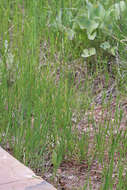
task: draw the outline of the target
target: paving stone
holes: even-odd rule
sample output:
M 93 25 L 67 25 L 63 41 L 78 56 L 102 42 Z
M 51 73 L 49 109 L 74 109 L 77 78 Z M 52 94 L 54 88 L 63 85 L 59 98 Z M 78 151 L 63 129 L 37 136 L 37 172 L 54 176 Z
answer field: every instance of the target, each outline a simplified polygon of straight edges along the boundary
M 41 178 L 35 175 L 34 172 L 27 167 L 25 166 L 13 157 L 10 154 L 0 147 L 0 190 L 56 190 L 54 187 Z

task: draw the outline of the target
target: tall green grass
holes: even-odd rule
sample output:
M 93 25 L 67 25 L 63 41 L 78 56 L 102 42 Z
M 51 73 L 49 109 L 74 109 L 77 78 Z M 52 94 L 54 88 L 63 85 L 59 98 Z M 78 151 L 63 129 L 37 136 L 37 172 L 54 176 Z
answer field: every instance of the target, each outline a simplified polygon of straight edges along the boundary
M 84 86 L 80 90 L 81 82 L 79 79 L 78 88 L 75 84 L 78 80 L 75 81 L 75 71 L 76 67 L 85 69 L 86 66 L 81 67 L 82 64 L 85 64 L 83 59 L 78 59 L 81 54 L 82 44 L 80 44 L 81 36 L 77 36 L 75 41 L 68 41 L 64 33 L 54 31 L 50 26 L 60 9 L 81 7 L 85 6 L 84 1 L 66 1 L 62 0 L 58 2 L 54 0 L 50 2 L 35 0 L 26 1 L 16 0 L 1 0 L 0 7 L 0 18 L 1 22 L 0 33 L 0 144 L 4 147 L 10 149 L 15 157 L 35 170 L 40 169 L 43 175 L 46 169 L 46 162 L 53 164 L 53 171 L 55 175 L 62 161 L 76 158 L 77 162 L 84 160 L 88 160 L 89 170 L 93 160 L 98 159 L 102 166 L 102 185 L 100 188 L 104 190 L 112 189 L 116 179 L 112 177 L 115 170 L 118 182 L 115 189 L 126 189 L 126 185 L 127 175 L 124 175 L 126 170 L 127 135 L 127 129 L 123 132 L 119 132 L 119 127 L 124 116 L 122 108 L 119 108 L 120 97 L 117 98 L 115 110 L 115 119 L 113 122 L 110 117 L 105 118 L 103 122 L 97 123 L 94 118 L 94 111 L 95 105 L 90 106 L 93 100 L 92 87 L 94 80 L 96 76 L 85 74 Z M 89 148 L 91 133 L 90 131 L 82 132 L 76 129 L 78 123 L 84 116 L 88 111 L 88 123 L 89 129 L 92 125 L 94 131 L 93 144 L 92 148 Z M 101 72 L 101 64 L 107 61 L 102 56 L 103 62 L 101 59 L 102 54 L 96 58 L 98 62 L 95 75 L 99 75 Z M 126 80 L 126 76 L 120 75 L 119 83 L 123 84 Z M 104 100 L 102 107 L 102 116 L 105 116 L 104 108 L 108 107 Z M 109 72 L 106 70 L 105 74 L 107 82 L 109 78 Z M 120 38 L 121 32 L 116 30 L 117 38 Z M 122 57 L 123 44 L 119 49 Z M 115 155 L 118 159 L 117 165 L 115 159 Z M 117 131 L 114 136 L 114 127 Z M 74 124 L 73 120 L 74 116 L 76 120 Z M 126 35 L 126 29 L 123 34 Z M 74 59 L 77 62 L 74 64 Z M 88 185 L 90 179 L 88 178 Z

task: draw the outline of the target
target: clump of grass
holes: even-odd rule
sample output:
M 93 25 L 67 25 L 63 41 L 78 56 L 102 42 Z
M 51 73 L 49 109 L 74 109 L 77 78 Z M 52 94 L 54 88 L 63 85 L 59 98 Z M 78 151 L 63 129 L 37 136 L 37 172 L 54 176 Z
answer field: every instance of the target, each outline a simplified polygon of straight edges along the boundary
M 55 175 L 58 169 L 63 161 L 71 159 L 80 162 L 84 160 L 88 160 L 88 170 L 90 170 L 93 161 L 98 160 L 102 167 L 101 189 L 126 189 L 126 154 L 127 150 L 126 135 L 127 129 L 121 130 L 121 125 L 125 116 L 124 111 L 120 106 L 121 97 L 117 97 L 115 106 L 113 110 L 110 109 L 112 100 L 112 96 L 106 97 L 107 93 L 106 89 L 108 86 L 111 73 L 108 70 L 106 63 L 110 58 L 105 57 L 102 62 L 102 52 L 95 58 L 88 60 L 89 64 L 94 60 L 99 63 L 92 68 L 91 74 L 86 60 L 85 64 L 83 58 L 79 58 L 82 48 L 80 35 L 76 37 L 75 41 L 68 41 L 66 35 L 59 31 L 55 31 L 50 27 L 50 22 L 53 21 L 60 9 L 84 6 L 84 2 L 80 0 L 77 4 L 75 1 L 62 1 L 58 2 L 54 1 L 48 3 L 44 1 L 23 1 L 17 0 L 7 1 L 1 0 L 0 11 L 1 24 L 0 31 L 0 125 L 0 142 L 3 147 L 10 149 L 15 157 L 36 171 L 41 170 L 41 175 L 52 166 Z M 96 107 L 92 90 L 95 79 L 100 75 L 105 75 L 105 91 L 102 95 L 102 99 L 101 106 L 98 110 L 99 116 L 101 120 L 96 119 Z M 113 74 L 115 79 L 119 76 L 118 84 L 125 82 L 126 76 L 122 77 L 123 69 L 118 66 Z M 122 51 L 126 44 L 119 43 L 119 55 L 122 55 Z M 121 37 L 119 28 L 115 34 L 118 40 Z M 85 117 L 87 124 L 79 125 L 80 121 Z M 85 187 L 91 183 L 90 175 L 85 183 Z M 115 57 L 114 60 L 120 61 L 122 57 Z M 125 122 L 123 127 L 126 128 Z M 114 115 L 112 119 L 112 111 Z M 48 161 L 48 166 L 45 165 Z

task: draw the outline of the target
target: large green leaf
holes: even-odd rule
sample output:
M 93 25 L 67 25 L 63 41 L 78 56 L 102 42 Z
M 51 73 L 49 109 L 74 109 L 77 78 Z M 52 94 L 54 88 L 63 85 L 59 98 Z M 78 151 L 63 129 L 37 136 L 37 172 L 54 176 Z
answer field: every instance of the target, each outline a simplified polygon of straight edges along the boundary
M 84 49 L 83 52 L 81 56 L 85 58 L 89 57 L 96 54 L 96 49 L 94 48 L 90 48 L 88 49 Z
M 97 27 L 98 29 L 99 23 L 95 22 L 97 21 L 91 20 L 88 27 L 87 28 L 87 32 L 90 34 L 92 34 L 95 29 L 96 31 Z
M 90 40 L 94 40 L 96 36 L 97 32 L 96 31 L 92 33 L 89 33 L 87 30 L 88 39 Z
M 88 19 L 88 17 L 82 16 L 80 17 L 79 17 L 77 21 L 81 29 L 86 29 L 89 34 L 92 34 L 95 29 L 96 31 L 97 27 L 98 29 L 99 23 L 93 20 Z
M 87 29 L 90 25 L 91 21 L 89 20 L 87 16 L 80 16 L 77 18 L 77 22 L 81 30 L 82 29 Z
M 87 2 L 88 16 L 89 19 L 102 21 L 105 15 L 105 11 L 106 12 L 103 6 L 101 6 L 103 5 L 99 3 L 99 2 L 95 4 L 91 4 L 90 2 Z

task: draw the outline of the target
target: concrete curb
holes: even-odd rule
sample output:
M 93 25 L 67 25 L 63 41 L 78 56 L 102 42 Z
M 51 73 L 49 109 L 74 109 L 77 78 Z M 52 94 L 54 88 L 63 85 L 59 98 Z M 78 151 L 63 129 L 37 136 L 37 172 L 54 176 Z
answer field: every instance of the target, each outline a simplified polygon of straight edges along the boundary
M 53 186 L 41 178 L 35 175 L 34 172 L 27 167 L 25 166 L 13 157 L 10 154 L 0 147 L 0 190 L 56 190 Z

